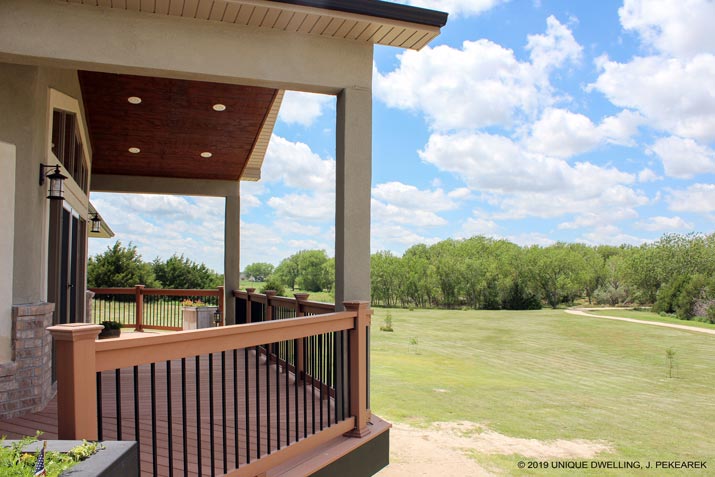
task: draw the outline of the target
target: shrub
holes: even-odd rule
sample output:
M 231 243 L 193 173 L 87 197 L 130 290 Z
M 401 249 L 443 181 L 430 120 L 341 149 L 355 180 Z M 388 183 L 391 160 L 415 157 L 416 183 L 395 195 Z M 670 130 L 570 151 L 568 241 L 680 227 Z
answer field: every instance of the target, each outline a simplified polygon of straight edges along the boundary
M 116 321 L 103 321 L 102 320 L 101 325 L 103 325 L 105 329 L 110 330 L 122 329 L 122 324 Z
M 273 274 L 264 284 L 260 291 L 261 293 L 265 293 L 266 290 L 275 290 L 278 296 L 284 296 L 285 292 L 285 288 L 282 282 Z
M 384 326 L 381 326 L 379 330 L 387 332 L 392 332 L 394 331 L 392 325 L 392 316 L 391 311 L 388 310 L 386 316 L 384 320 Z

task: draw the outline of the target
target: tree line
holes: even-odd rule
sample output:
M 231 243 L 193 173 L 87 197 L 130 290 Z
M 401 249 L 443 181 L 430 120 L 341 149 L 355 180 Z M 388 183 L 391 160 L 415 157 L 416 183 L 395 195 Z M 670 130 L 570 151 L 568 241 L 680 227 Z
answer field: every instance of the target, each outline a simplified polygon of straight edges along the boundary
M 372 304 L 385 306 L 496 309 L 533 309 L 546 305 L 554 308 L 581 300 L 594 304 L 614 305 L 641 304 L 653 305 L 655 311 L 674 314 L 683 319 L 696 318 L 715 322 L 715 234 L 667 234 L 656 241 L 638 246 L 590 246 L 578 243 L 557 243 L 546 247 L 536 246 L 522 247 L 508 241 L 478 236 L 462 240 L 445 240 L 430 246 L 422 244 L 411 247 L 400 257 L 384 250 L 372 255 L 371 272 Z
M 217 273 L 210 269 L 206 265 L 197 263 L 185 257 L 176 255 L 164 260 L 157 258 L 150 262 L 144 262 L 136 247 L 131 243 L 126 247 L 119 240 L 112 246 L 108 247 L 105 252 L 89 258 L 87 272 L 88 288 L 100 288 L 117 287 L 122 288 L 133 287 L 138 284 L 142 284 L 149 288 L 190 289 L 204 289 L 215 288 L 224 284 L 223 275 Z

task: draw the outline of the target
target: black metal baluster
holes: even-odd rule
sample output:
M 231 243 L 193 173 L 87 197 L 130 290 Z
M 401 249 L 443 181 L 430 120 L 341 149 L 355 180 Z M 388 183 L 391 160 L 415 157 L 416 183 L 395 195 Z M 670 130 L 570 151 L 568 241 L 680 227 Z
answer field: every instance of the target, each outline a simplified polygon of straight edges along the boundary
M 290 404 L 291 390 L 289 381 L 289 377 L 288 348 L 288 341 L 286 341 L 286 360 L 284 364 L 285 378 L 285 401 L 286 423 L 286 446 L 290 446 Z
M 256 390 L 255 388 L 256 400 L 255 406 L 256 410 L 256 434 L 257 438 L 256 447 L 256 460 L 260 459 L 261 455 L 261 445 L 260 412 L 260 358 L 259 356 L 260 350 L 258 346 L 254 347 L 256 359 L 255 360 L 255 370 L 256 374 L 255 378 L 255 382 Z
M 222 380 L 221 384 L 222 394 L 222 440 L 223 462 L 223 474 L 227 473 L 227 438 L 226 434 L 227 426 L 226 391 L 226 355 L 225 351 L 222 351 L 221 356 L 221 372 Z
M 181 370 L 182 392 L 182 447 L 184 470 L 184 476 L 188 477 L 188 455 L 187 446 L 188 442 L 187 429 L 187 400 L 186 377 L 186 358 L 181 358 Z
M 250 404 L 249 399 L 250 395 L 249 376 L 249 352 L 248 348 L 244 348 L 244 376 L 245 398 L 245 416 L 246 438 L 246 463 L 250 463 Z
M 166 363 L 166 376 L 167 384 L 166 389 L 168 429 L 168 455 L 169 477 L 173 477 L 173 440 L 172 405 L 173 398 L 172 394 L 171 377 L 171 361 L 167 360 Z
M 271 395 L 270 388 L 270 368 L 269 368 L 271 356 L 270 353 L 273 347 L 270 343 L 265 346 L 266 352 L 266 418 L 267 450 L 267 454 L 271 454 L 271 419 L 270 396 Z
M 235 468 L 239 468 L 239 452 L 238 429 L 238 416 L 237 418 L 238 410 L 238 367 L 237 363 L 238 349 L 233 349 L 233 369 L 234 373 L 233 380 L 233 384 L 234 390 L 233 395 L 234 427 L 234 446 L 235 458 L 234 462 Z
M 115 373 L 115 398 L 116 404 L 117 426 L 117 440 L 120 441 L 122 440 L 122 422 L 121 403 L 122 399 L 121 394 L 121 370 L 116 368 Z
M 151 417 L 152 451 L 152 463 L 154 475 L 158 475 L 157 456 L 157 440 L 156 417 L 156 397 L 155 374 L 155 363 L 151 363 L 150 366 L 151 399 Z
M 307 350 L 309 341 L 305 338 L 302 338 L 303 342 L 304 371 L 303 378 L 303 416 L 304 438 L 308 437 L 307 436 L 307 409 L 308 405 L 307 400 L 307 386 L 308 374 L 307 372 L 309 368 Z
M 323 412 L 325 371 L 324 354 L 325 346 L 324 339 L 324 335 L 318 335 L 318 357 L 319 379 L 319 385 L 320 389 L 319 393 L 320 401 L 320 430 L 322 431 L 324 427 L 324 412 Z
M 139 370 L 138 366 L 133 366 L 134 390 L 133 388 L 134 396 L 134 408 L 135 430 L 135 439 L 138 443 L 139 448 L 141 449 L 140 436 L 139 401 Z
M 295 384 L 294 388 L 295 426 L 295 441 L 297 442 L 299 439 L 299 395 L 298 388 L 301 377 L 300 372 L 298 368 L 298 361 L 299 359 L 297 354 L 298 350 L 298 339 L 294 340 L 295 362 L 295 371 L 294 376 Z
M 96 372 L 96 388 L 97 408 L 98 430 L 98 436 L 99 442 L 103 440 L 102 408 L 102 377 L 101 372 Z
M 195 356 L 195 372 L 196 394 L 196 411 L 197 433 L 197 459 L 198 457 L 197 467 L 198 475 L 202 476 L 202 465 L 201 450 L 202 446 L 201 423 L 201 414 L 200 403 L 201 405 L 200 392 L 201 385 L 200 378 L 200 356 Z
M 280 445 L 280 366 L 278 356 L 276 356 L 276 393 L 275 391 L 276 399 L 276 450 L 280 450 L 281 446 Z M 280 342 L 276 346 L 278 351 L 280 348 Z
M 214 385 L 213 374 L 213 353 L 209 353 L 208 357 L 209 369 L 208 367 L 209 379 L 209 422 L 210 430 L 209 428 L 210 444 L 210 461 L 211 477 L 215 477 L 215 461 L 214 422 L 214 390 L 213 383 Z

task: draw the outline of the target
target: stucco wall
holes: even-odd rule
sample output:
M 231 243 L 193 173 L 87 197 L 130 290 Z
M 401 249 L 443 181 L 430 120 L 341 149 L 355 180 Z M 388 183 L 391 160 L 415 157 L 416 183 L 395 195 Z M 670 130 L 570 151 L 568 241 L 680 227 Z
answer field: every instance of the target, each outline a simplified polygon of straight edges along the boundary
M 15 145 L 0 142 L 0 196 L 0 210 L 7 221 L 0 229 L 0 363 L 6 362 L 12 359 L 11 339 L 12 333 L 12 304 L 13 274 L 14 224 L 15 178 Z
M 46 186 L 42 187 L 38 185 L 39 164 L 46 161 L 46 148 L 49 132 L 47 128 L 49 110 L 48 101 L 49 88 L 53 88 L 79 99 L 80 89 L 76 71 L 53 68 L 0 63 L 0 112 L 0 141 L 16 145 L 16 172 L 14 210 L 15 220 L 14 225 L 13 304 L 44 302 L 47 295 L 47 253 L 48 205 Z

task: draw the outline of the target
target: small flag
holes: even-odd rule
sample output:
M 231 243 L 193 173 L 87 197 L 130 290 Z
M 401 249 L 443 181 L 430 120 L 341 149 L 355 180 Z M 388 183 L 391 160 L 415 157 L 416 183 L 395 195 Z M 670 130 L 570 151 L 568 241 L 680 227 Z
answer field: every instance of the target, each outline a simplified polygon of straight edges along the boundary
M 43 441 L 43 446 L 39 453 L 36 463 L 34 471 L 34 477 L 46 476 L 45 463 L 45 459 L 46 441 Z

